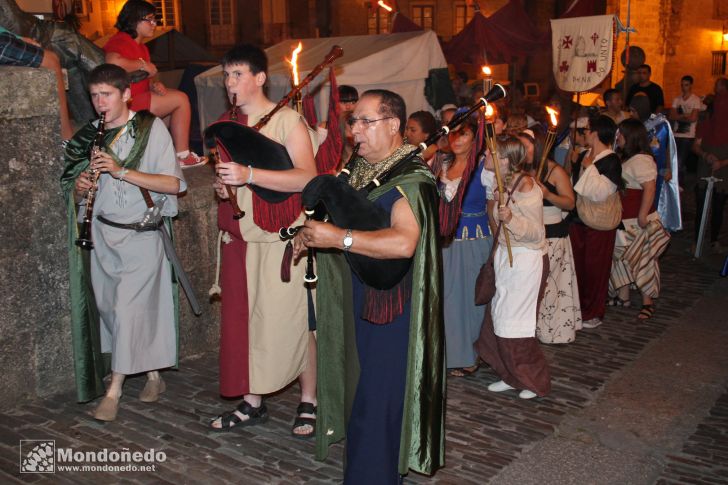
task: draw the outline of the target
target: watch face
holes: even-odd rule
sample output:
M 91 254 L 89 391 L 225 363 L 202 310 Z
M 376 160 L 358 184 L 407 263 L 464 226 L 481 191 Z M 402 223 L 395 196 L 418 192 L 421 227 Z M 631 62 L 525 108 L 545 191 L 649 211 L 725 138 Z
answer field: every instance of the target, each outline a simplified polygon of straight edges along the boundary
M 351 236 L 346 236 L 343 241 L 345 247 L 350 247 L 353 243 L 353 237 Z

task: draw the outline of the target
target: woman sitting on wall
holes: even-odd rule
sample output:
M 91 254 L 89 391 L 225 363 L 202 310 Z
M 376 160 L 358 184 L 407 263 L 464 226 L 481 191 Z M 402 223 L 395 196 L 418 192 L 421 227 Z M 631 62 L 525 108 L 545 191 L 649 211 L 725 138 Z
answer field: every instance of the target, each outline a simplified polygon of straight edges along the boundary
M 170 115 L 170 129 L 178 161 L 183 169 L 205 164 L 207 159 L 189 151 L 189 138 L 191 111 L 189 100 L 186 94 L 178 90 L 165 87 L 161 82 L 152 79 L 157 73 L 157 67 L 151 62 L 149 51 L 143 41 L 152 37 L 157 23 L 154 5 L 142 0 L 129 0 L 124 5 L 118 16 L 115 26 L 119 31 L 105 44 L 106 62 L 120 66 L 129 73 L 140 71 L 148 75 L 145 79 L 131 83 L 131 111 L 147 110 L 158 117 L 163 118 Z

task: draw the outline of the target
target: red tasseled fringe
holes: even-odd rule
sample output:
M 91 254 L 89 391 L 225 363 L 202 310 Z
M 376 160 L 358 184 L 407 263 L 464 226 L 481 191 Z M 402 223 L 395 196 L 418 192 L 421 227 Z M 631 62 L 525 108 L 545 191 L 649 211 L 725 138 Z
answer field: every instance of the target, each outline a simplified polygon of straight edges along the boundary
M 474 169 L 477 165 L 477 156 L 483 141 L 483 135 L 484 123 L 483 118 L 481 115 L 478 120 L 478 127 L 477 132 L 471 152 L 466 166 L 463 172 L 461 180 L 455 198 L 449 202 L 443 198 L 440 199 L 439 210 L 440 232 L 440 236 L 446 240 L 452 238 L 457 227 L 461 210 L 462 202 L 466 188 L 468 186 Z
M 409 273 L 394 287 L 388 290 L 379 290 L 369 287 L 365 287 L 364 304 L 362 318 L 374 324 L 387 324 L 393 321 L 404 312 L 405 305 L 411 296 L 412 285 L 411 268 Z
M 277 233 L 281 227 L 290 227 L 299 216 L 302 209 L 301 193 L 295 193 L 282 202 L 278 203 L 271 203 L 267 202 L 261 198 L 253 191 L 253 217 L 256 225 L 266 231 Z
M 291 281 L 291 267 L 293 256 L 293 246 L 291 242 L 292 241 L 288 241 L 285 248 L 282 260 L 280 273 L 281 275 L 281 281 L 287 283 Z

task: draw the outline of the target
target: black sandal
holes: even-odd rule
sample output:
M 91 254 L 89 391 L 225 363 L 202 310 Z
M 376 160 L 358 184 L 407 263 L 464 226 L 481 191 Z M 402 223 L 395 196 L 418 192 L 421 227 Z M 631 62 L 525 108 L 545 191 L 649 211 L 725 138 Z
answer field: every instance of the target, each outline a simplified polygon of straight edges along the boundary
M 302 414 L 309 414 L 316 415 L 317 410 L 317 406 L 315 406 L 311 403 L 307 402 L 301 402 L 297 408 L 296 412 L 297 416 L 294 421 L 291 431 L 293 437 L 301 439 L 307 439 L 315 436 L 316 430 L 316 418 L 306 417 L 299 416 Z M 307 433 L 296 433 L 295 430 L 307 425 L 311 427 L 311 431 Z
M 638 319 L 642 320 L 646 320 L 650 319 L 653 315 L 655 310 L 655 305 L 653 304 L 643 304 L 641 309 L 637 317 Z
M 268 420 L 267 409 L 263 402 L 259 407 L 254 407 L 245 400 L 235 409 L 240 413 L 248 416 L 248 419 L 241 419 L 234 411 L 220 415 L 211 420 L 208 427 L 215 432 L 227 432 L 234 428 L 251 426 L 264 423 Z M 221 426 L 218 428 L 213 426 L 213 423 L 219 419 Z

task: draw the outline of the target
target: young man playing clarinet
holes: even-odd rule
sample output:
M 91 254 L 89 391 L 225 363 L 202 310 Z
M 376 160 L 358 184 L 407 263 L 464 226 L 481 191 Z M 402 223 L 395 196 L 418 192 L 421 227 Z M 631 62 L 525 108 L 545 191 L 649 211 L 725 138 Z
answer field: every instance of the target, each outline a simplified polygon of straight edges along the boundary
M 162 121 L 146 111 L 134 112 L 127 108 L 130 92 L 126 71 L 117 66 L 104 63 L 92 71 L 89 80 L 91 99 L 95 110 L 105 118 L 104 139 L 101 150 L 92 150 L 99 122 L 91 122 L 77 132 L 68 144 L 65 155 L 65 167 L 61 182 L 68 208 L 74 357 L 79 401 L 90 401 L 104 392 L 102 379 L 109 369 L 101 354 L 111 354 L 111 382 L 94 413 L 95 419 L 112 422 L 116 417 L 126 374 L 147 373 L 147 382 L 139 397 L 143 402 L 155 402 L 166 387 L 157 370 L 175 366 L 177 362 L 176 291 L 170 265 L 166 259 L 162 240 L 156 230 L 139 232 L 132 225 L 141 221 L 148 208 L 143 189 L 166 218 L 177 214 L 176 193 L 187 189 L 169 133 Z M 77 211 L 86 211 L 85 204 L 92 204 L 91 251 L 76 246 Z M 91 171 L 99 171 L 97 186 L 93 185 Z M 88 196 L 90 190 L 96 190 L 94 198 Z
M 314 436 L 316 411 L 316 342 L 309 326 L 307 290 L 304 285 L 304 264 L 292 265 L 289 282 L 282 281 L 281 269 L 286 244 L 277 236 L 280 228 L 301 224 L 303 220 L 299 193 L 316 173 L 313 143 L 315 135 L 300 114 L 284 106 L 260 129 L 260 133 L 284 146 L 293 164 L 292 169 L 276 171 L 233 163 L 217 163 L 215 189 L 222 200 L 219 206 L 218 225 L 229 237 L 224 238 L 221 269 L 222 305 L 220 355 L 220 394 L 227 397 L 244 396 L 237 409 L 213 418 L 209 426 L 215 431 L 227 431 L 237 427 L 259 424 L 269 418 L 262 396 L 280 390 L 298 378 L 301 386 L 301 399 L 292 430 L 293 436 L 305 438 Z M 263 89 L 267 78 L 267 57 L 259 47 L 243 44 L 235 47 L 226 54 L 222 61 L 228 98 L 241 113 L 237 120 L 252 127 L 277 105 L 265 96 Z M 295 194 L 281 203 L 272 204 L 257 196 L 249 187 L 254 186 Z M 232 186 L 239 206 L 247 215 L 235 221 L 225 185 Z

